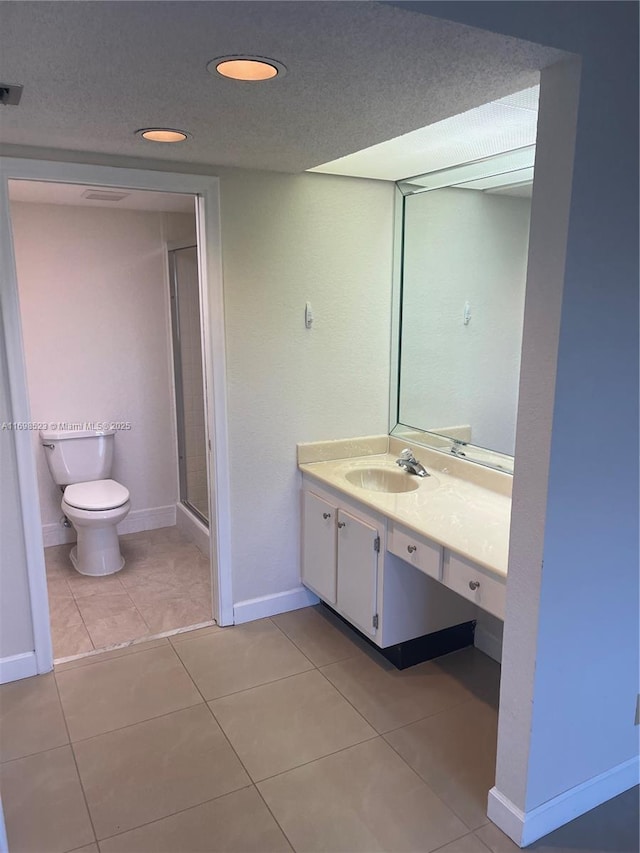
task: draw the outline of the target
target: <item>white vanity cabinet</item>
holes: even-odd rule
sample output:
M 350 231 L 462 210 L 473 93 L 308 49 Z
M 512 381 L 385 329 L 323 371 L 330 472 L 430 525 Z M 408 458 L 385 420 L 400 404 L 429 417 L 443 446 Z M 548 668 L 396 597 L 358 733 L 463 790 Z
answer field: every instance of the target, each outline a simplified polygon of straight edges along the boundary
M 459 595 L 502 620 L 504 620 L 506 597 L 506 579 L 446 548 L 442 548 L 431 540 L 396 523 L 390 522 L 387 547 L 390 552 L 437 580 Z
M 475 619 L 476 607 L 441 584 L 442 547 L 425 539 L 415 553 L 417 562 L 411 565 L 404 560 L 415 552 L 406 552 L 407 542 L 392 529 L 387 536 L 387 519 L 337 491 L 325 488 L 311 478 L 303 477 L 302 510 L 301 581 L 379 647 L 384 649 Z M 391 540 L 402 558 L 386 550 Z
M 451 589 L 475 604 L 479 607 L 504 621 L 505 615 L 506 593 L 506 578 L 502 578 L 473 562 L 447 549 L 444 557 L 443 582 Z
M 442 546 L 399 525 L 391 522 L 389 526 L 389 531 L 387 547 L 389 551 L 405 561 L 410 563 L 429 576 L 439 581 L 442 575 L 443 551 Z
M 313 492 L 305 490 L 303 497 L 302 578 L 304 584 L 314 591 L 318 596 L 334 607 L 360 630 L 373 638 L 377 629 L 377 592 L 378 560 L 380 549 L 380 534 L 378 528 Z
M 302 582 L 331 606 L 336 604 L 337 584 L 337 507 L 310 491 L 303 491 L 302 498 Z

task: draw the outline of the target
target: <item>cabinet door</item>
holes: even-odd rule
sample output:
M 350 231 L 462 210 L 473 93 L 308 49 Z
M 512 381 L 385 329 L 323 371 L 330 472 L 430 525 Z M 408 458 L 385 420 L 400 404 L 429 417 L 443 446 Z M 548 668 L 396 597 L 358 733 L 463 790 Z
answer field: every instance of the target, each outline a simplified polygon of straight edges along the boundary
M 336 604 L 336 508 L 311 492 L 303 491 L 302 571 L 302 581 L 321 598 L 331 604 Z
M 377 577 L 379 534 L 375 528 L 359 520 L 343 510 L 338 510 L 338 581 L 337 586 L 338 608 L 356 627 L 370 636 L 375 636 L 377 629 L 374 625 L 374 618 L 377 613 Z

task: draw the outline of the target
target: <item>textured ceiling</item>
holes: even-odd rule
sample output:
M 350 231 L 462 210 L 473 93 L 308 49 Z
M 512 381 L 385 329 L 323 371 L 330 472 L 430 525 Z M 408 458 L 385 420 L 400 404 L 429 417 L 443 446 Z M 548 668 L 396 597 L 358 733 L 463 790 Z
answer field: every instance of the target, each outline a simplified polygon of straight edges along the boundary
M 12 201 L 45 204 L 57 204 L 88 207 L 104 207 L 133 210 L 167 212 L 195 213 L 194 197 L 182 194 L 151 191 L 123 190 L 125 197 L 118 200 L 96 200 L 83 197 L 86 192 L 94 189 L 104 193 L 104 189 L 83 185 L 21 180 L 9 180 L 9 196 Z M 113 192 L 117 195 L 118 191 L 107 190 Z
M 536 84 L 538 70 L 562 58 L 562 52 L 373 2 L 269 2 L 106 2 L 0 2 L 0 80 L 25 85 L 20 106 L 0 106 L 0 140 L 6 144 L 164 159 L 178 162 L 222 165 L 299 172 Z M 288 69 L 286 76 L 260 84 L 237 83 L 206 72 L 206 64 L 212 57 L 231 53 L 259 54 L 280 60 Z M 188 141 L 175 145 L 153 145 L 133 136 L 136 129 L 149 126 L 179 127 L 193 134 Z
M 428 126 L 317 167 L 314 171 L 326 173 L 397 181 L 421 174 L 488 157 L 504 152 L 536 144 L 539 85 L 435 123 Z

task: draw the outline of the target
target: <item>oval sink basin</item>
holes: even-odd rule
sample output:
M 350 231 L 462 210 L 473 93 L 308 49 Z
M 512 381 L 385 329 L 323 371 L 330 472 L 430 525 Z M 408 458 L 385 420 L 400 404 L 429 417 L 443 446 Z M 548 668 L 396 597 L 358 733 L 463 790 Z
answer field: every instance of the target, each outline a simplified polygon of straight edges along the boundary
M 410 475 L 403 471 L 380 467 L 357 468 L 346 473 L 345 477 L 351 484 L 363 489 L 380 492 L 393 493 L 399 493 L 412 491 L 418 488 L 420 481 L 417 477 Z

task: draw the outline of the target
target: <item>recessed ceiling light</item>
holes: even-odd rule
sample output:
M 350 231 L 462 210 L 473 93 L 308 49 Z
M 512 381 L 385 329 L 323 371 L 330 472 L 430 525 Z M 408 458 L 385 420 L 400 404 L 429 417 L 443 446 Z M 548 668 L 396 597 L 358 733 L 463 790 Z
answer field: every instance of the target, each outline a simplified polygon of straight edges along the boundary
M 135 133 L 148 141 L 164 143 L 173 143 L 185 141 L 189 136 L 186 132 L 174 129 L 166 128 L 146 128 L 135 131 Z
M 214 58 L 207 65 L 207 69 L 212 75 L 216 73 L 224 77 L 246 82 L 256 82 L 268 80 L 286 74 L 286 67 L 278 61 L 265 57 L 246 55 L 231 55 Z

